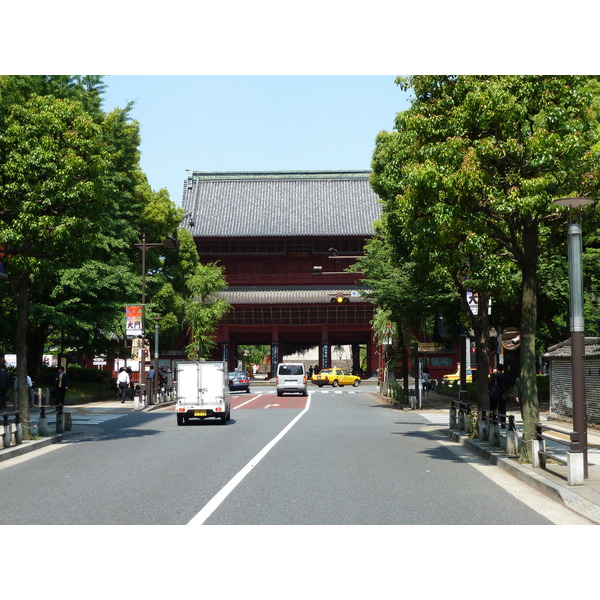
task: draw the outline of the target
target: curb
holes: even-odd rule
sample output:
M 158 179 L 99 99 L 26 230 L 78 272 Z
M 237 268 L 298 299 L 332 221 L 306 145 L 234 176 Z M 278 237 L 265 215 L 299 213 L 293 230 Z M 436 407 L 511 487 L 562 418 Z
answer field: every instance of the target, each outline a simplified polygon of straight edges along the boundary
M 8 460 L 22 455 L 48 446 L 57 443 L 59 443 L 71 437 L 74 433 L 63 433 L 45 437 L 39 440 L 24 440 L 21 444 L 0 450 L 0 462 Z
M 570 489 L 566 488 L 551 481 L 536 473 L 533 467 L 522 465 L 508 458 L 499 451 L 492 450 L 467 436 L 449 429 L 445 430 L 449 437 L 480 456 L 492 464 L 503 469 L 539 491 L 596 524 L 600 524 L 600 507 Z

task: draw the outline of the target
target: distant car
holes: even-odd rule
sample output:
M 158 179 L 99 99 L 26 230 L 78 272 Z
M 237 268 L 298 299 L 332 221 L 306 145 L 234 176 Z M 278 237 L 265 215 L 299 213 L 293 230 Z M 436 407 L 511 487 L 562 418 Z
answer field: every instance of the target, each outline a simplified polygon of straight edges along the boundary
M 247 372 L 234 371 L 236 372 L 229 372 L 228 376 L 229 390 L 232 391 L 241 391 L 245 390 L 248 394 L 250 391 L 249 377 Z
M 278 365 L 276 380 L 276 390 L 278 398 L 285 393 L 299 393 L 305 396 L 308 394 L 307 385 L 307 375 L 305 366 L 301 363 L 282 363 Z
M 452 384 L 455 382 L 459 381 L 460 375 L 460 368 L 455 373 L 451 374 L 447 374 L 442 377 L 443 383 L 448 384 Z M 476 369 L 468 368 L 466 372 L 466 382 L 470 384 L 473 380 L 473 376 L 476 372 Z
M 360 384 L 361 378 L 358 376 L 350 374 L 347 370 L 336 368 L 331 368 L 327 369 L 322 369 L 319 373 L 312 376 L 312 382 L 318 386 L 321 387 L 325 385 L 331 385 L 334 387 L 349 385 L 356 387 Z

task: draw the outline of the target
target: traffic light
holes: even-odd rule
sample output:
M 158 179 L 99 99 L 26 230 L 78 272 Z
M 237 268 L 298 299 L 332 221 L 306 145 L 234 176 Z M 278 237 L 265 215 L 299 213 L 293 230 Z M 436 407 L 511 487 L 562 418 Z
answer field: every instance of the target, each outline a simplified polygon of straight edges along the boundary
M 333 304 L 344 304 L 349 302 L 349 300 L 348 296 L 340 294 L 333 296 L 329 301 Z

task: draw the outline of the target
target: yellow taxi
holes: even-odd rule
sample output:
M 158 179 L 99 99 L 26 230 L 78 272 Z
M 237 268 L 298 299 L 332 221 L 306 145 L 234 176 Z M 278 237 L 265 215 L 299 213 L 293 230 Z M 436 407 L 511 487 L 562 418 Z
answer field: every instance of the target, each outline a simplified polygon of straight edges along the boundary
M 326 369 L 322 369 L 319 373 L 312 376 L 312 382 L 321 388 L 324 385 L 331 385 L 334 387 L 349 385 L 356 387 L 360 384 L 361 378 L 351 374 L 346 370 L 338 368 L 330 368 Z
M 444 375 L 442 378 L 443 383 L 451 385 L 452 384 L 459 381 L 460 377 L 460 366 L 455 373 L 451 374 Z M 467 368 L 466 373 L 466 382 L 470 384 L 473 380 L 473 376 L 476 372 L 477 369 Z

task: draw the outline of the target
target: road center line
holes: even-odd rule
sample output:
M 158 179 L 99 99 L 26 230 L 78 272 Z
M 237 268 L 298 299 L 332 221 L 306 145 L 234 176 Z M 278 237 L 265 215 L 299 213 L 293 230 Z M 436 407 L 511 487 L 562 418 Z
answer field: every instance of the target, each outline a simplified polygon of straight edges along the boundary
M 304 415 L 310 409 L 311 397 L 311 393 L 309 393 L 305 408 L 270 442 L 240 471 L 214 496 L 187 525 L 203 525 L 205 522 L 226 498 L 248 474 L 287 433 Z
M 247 404 L 256 400 L 264 394 L 258 394 L 257 396 L 248 400 L 237 406 L 232 408 L 232 410 L 234 410 L 238 409 Z

